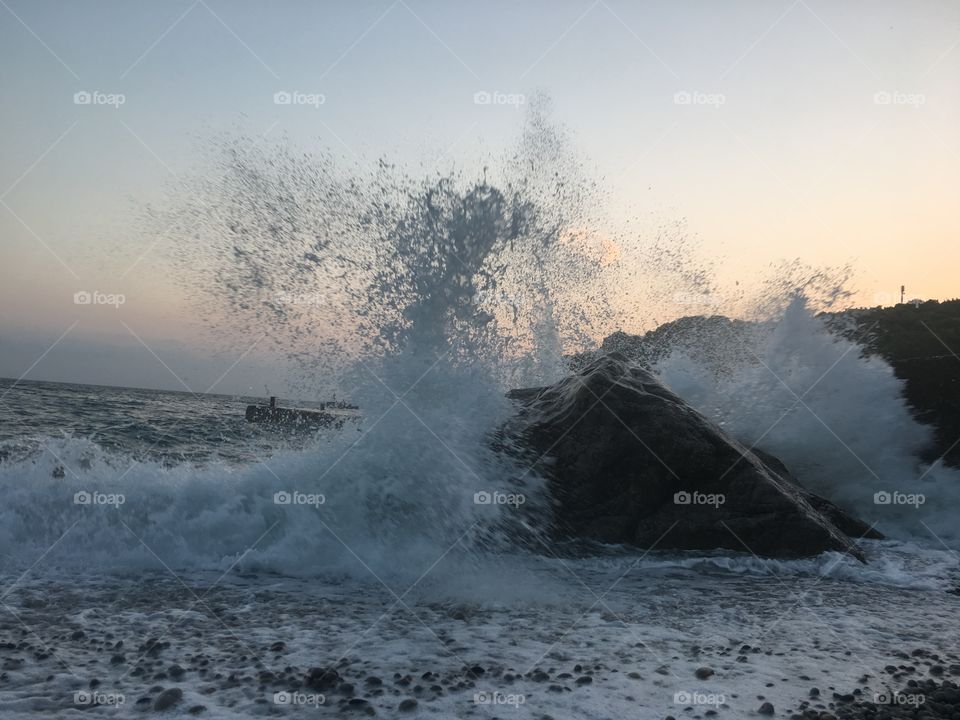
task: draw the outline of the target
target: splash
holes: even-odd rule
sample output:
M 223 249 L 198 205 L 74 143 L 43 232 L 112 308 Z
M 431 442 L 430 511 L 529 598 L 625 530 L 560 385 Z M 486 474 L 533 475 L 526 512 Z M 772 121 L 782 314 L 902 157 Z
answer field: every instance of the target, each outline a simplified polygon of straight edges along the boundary
M 902 383 L 883 359 L 868 355 L 856 341 L 837 336 L 810 308 L 811 302 L 802 291 L 770 297 L 783 303 L 781 312 L 761 323 L 740 326 L 714 322 L 690 334 L 656 361 L 656 369 L 673 390 L 744 443 L 778 456 L 807 487 L 847 508 L 888 535 L 953 546 L 960 542 L 952 516 L 960 495 L 960 472 L 938 465 L 925 465 L 919 457 L 932 440 L 931 428 L 916 421 L 904 399 Z M 706 335 L 710 342 L 698 343 Z
M 179 465 L 171 468 L 80 448 L 69 442 L 46 445 L 47 455 L 14 471 L 28 475 L 0 523 L 5 545 L 38 553 L 55 544 L 49 560 L 97 568 L 168 566 L 270 569 L 285 572 L 356 572 L 414 580 L 440 559 L 452 557 L 464 568 L 493 553 L 522 551 L 549 522 L 549 502 L 537 474 L 492 449 L 489 435 L 513 413 L 504 393 L 516 380 L 547 381 L 563 369 L 562 347 L 591 338 L 581 318 L 602 312 L 603 299 L 597 285 L 603 258 L 585 262 L 591 244 L 571 229 L 587 226 L 589 183 L 578 183 L 556 132 L 543 129 L 534 117 L 514 156 L 498 170 L 413 178 L 381 159 L 369 170 L 339 162 L 327 154 L 299 154 L 283 143 L 258 149 L 230 137 L 218 144 L 211 166 L 154 217 L 169 238 L 186 288 L 207 290 L 194 303 L 214 333 L 246 350 L 251 338 L 266 335 L 272 353 L 295 362 L 303 395 L 348 397 L 363 409 L 363 421 L 302 451 L 282 451 L 244 467 Z M 58 456 L 71 471 L 65 478 L 50 477 L 51 462 Z M 76 503 L 77 496 L 124 498 L 120 503 Z
M 224 465 L 161 467 L 72 440 L 47 441 L 41 455 L 0 466 L 6 502 L 0 510 L 0 538 L 6 567 L 26 567 L 45 552 L 45 564 L 105 570 L 173 567 L 266 570 L 294 574 L 347 573 L 415 581 L 441 561 L 467 574 L 520 558 L 549 524 L 550 503 L 541 478 L 490 448 L 489 435 L 513 413 L 503 393 L 513 387 L 551 382 L 567 372 L 570 354 L 590 352 L 614 329 L 648 322 L 664 309 L 656 298 L 679 294 L 721 296 L 709 266 L 701 263 L 679 224 L 669 224 L 649 242 L 603 220 L 603 195 L 569 147 L 569 138 L 535 109 L 515 150 L 484 168 L 414 176 L 382 159 L 365 166 L 279 144 L 228 136 L 210 144 L 207 166 L 152 217 L 151 230 L 162 233 L 212 338 L 242 353 L 258 337 L 302 397 L 348 397 L 364 408 L 361 425 L 318 438 L 308 449 L 280 451 L 240 468 Z M 702 325 L 654 359 L 656 369 L 678 394 L 745 442 L 780 456 L 804 484 L 862 515 L 886 532 L 955 542 L 947 511 L 954 504 L 955 473 L 915 460 L 929 433 L 910 418 L 898 381 L 884 362 L 862 356 L 859 345 L 832 335 L 809 309 L 842 301 L 844 277 L 778 272 L 756 299 L 735 290 L 725 311 L 755 322 Z M 874 503 L 875 493 L 920 490 L 930 499 L 923 509 Z M 76 503 L 78 492 L 125 498 L 121 506 Z M 59 462 L 74 469 L 61 479 L 51 475 Z M 750 566 L 733 558 L 719 565 Z

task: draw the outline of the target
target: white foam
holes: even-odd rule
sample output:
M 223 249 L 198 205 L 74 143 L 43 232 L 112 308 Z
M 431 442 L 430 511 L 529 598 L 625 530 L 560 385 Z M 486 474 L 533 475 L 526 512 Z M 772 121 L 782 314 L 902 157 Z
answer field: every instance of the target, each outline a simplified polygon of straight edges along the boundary
M 836 502 L 891 536 L 913 539 L 926 545 L 945 544 L 955 549 L 960 543 L 960 530 L 955 522 L 955 510 L 960 502 L 960 472 L 940 466 L 926 467 L 917 456 L 931 439 L 931 429 L 913 418 L 903 396 L 903 385 L 886 362 L 876 357 L 862 357 L 862 347 L 830 332 L 821 319 L 814 316 L 802 296 L 795 296 L 780 317 L 762 326 L 750 337 L 728 334 L 729 356 L 742 358 L 727 372 L 714 370 L 688 349 L 678 350 L 657 364 L 659 376 L 681 397 L 750 447 L 755 446 L 780 458 L 804 486 Z M 876 504 L 875 493 L 923 494 L 924 504 Z

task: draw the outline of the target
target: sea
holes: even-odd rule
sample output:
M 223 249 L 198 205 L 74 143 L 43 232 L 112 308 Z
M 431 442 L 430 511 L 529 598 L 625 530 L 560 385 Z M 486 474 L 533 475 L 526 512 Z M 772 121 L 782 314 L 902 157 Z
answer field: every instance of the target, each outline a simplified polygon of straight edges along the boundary
M 915 695 L 897 695 L 909 682 L 960 664 L 957 552 L 934 535 L 904 530 L 883 541 L 862 541 L 868 564 L 834 553 L 804 560 L 770 560 L 743 553 L 677 553 L 610 547 L 572 553 L 561 547 L 511 547 L 509 538 L 490 538 L 499 508 L 473 505 L 473 492 L 498 489 L 496 461 L 477 450 L 475 427 L 430 412 L 448 377 L 427 381 L 340 429 L 286 429 L 245 422 L 244 408 L 258 398 L 4 379 L 0 385 L 0 474 L 5 500 L 0 507 L 0 717 L 131 717 L 163 711 L 165 716 L 230 718 L 341 715 L 453 718 L 581 718 L 752 717 L 767 702 L 778 712 L 831 707 L 837 696 L 916 702 Z M 677 361 L 661 368 L 661 375 L 703 407 L 720 401 L 696 394 L 690 363 Z M 319 670 L 336 675 L 335 683 L 310 682 Z M 920 521 L 936 528 L 936 512 Z M 803 469 L 815 485 L 816 469 Z
M 307 383 L 298 397 L 321 400 L 337 389 L 361 411 L 339 429 L 292 430 L 246 423 L 244 406 L 263 399 L 30 381 L 0 380 L 0 718 L 125 718 L 146 716 L 227 718 L 380 717 L 566 720 L 787 717 L 806 711 L 827 719 L 858 703 L 921 705 L 914 683 L 960 677 L 959 470 L 921 460 L 933 432 L 914 418 L 891 366 L 825 326 L 817 312 L 847 297 L 827 270 L 776 267 L 751 300 L 739 288 L 724 306 L 717 284 L 676 222 L 624 231 L 597 217 L 604 188 L 582 177 L 583 165 L 559 129 L 534 112 L 513 152 L 479 172 L 421 173 L 380 160 L 367 166 L 278 143 L 214 138 L 206 150 L 211 166 L 188 178 L 142 224 L 143 241 L 173 264 L 211 347 L 232 346 L 240 357 L 259 336 L 273 361 Z M 514 414 L 507 390 L 554 382 L 568 372 L 570 353 L 591 351 L 616 328 L 656 327 L 658 318 L 722 313 L 754 319 L 750 333 L 715 333 L 663 348 L 650 368 L 666 386 L 740 442 L 778 456 L 802 484 L 877 528 L 887 539 L 860 541 L 867 563 L 836 552 L 798 560 L 760 558 L 748 550 L 675 553 L 658 548 L 568 546 L 549 537 L 552 501 L 546 483 L 516 454 L 496 452 L 490 435 Z

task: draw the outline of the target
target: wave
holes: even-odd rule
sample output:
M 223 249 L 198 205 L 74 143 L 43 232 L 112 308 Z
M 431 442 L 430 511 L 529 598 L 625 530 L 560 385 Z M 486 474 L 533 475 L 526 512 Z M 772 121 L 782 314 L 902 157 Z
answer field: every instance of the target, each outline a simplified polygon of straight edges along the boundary
M 793 296 L 780 316 L 752 328 L 751 332 L 714 332 L 709 352 L 686 345 L 669 353 L 655 365 L 660 376 L 676 393 L 747 445 L 778 456 L 805 486 L 846 508 L 889 536 L 956 548 L 960 539 L 954 518 L 960 498 L 960 472 L 939 463 L 927 464 L 920 460 L 921 453 L 932 441 L 932 428 L 915 421 L 903 395 L 903 385 L 883 358 L 865 355 L 861 345 L 835 334 L 809 307 L 804 295 Z M 715 362 L 718 353 L 733 360 L 726 364 Z
M 243 151 L 235 138 L 219 145 L 215 170 L 187 188 L 159 217 L 174 241 L 186 284 L 214 289 L 197 306 L 211 326 L 247 338 L 267 332 L 275 352 L 298 361 L 305 390 L 319 398 L 337 389 L 363 407 L 364 420 L 301 450 L 282 450 L 244 466 L 184 463 L 170 467 L 129 458 L 77 439 L 51 439 L 31 458 L 0 463 L 0 538 L 4 570 L 42 566 L 105 572 L 164 568 L 212 568 L 304 574 L 352 574 L 417 581 L 439 563 L 481 576 L 492 564 L 521 572 L 544 547 L 551 506 L 543 479 L 490 448 L 489 435 L 513 412 L 503 393 L 512 386 L 552 381 L 567 369 L 563 354 L 592 349 L 599 338 L 636 309 L 617 306 L 625 278 L 637 285 L 626 240 L 592 231 L 596 192 L 566 152 L 564 137 L 534 114 L 517 151 L 497 170 L 475 178 L 458 174 L 414 180 L 382 161 L 370 172 L 343 167 L 331 158 L 277 147 Z M 661 359 L 654 368 L 674 391 L 741 440 L 779 456 L 806 486 L 855 511 L 910 548 L 953 547 L 959 539 L 949 517 L 958 500 L 956 471 L 920 464 L 916 458 L 930 431 L 910 418 L 898 381 L 884 362 L 862 356 L 859 346 L 830 333 L 801 296 L 786 300 L 750 337 L 703 337 Z M 731 572 L 824 572 L 831 559 L 769 564 L 747 557 L 656 558 L 663 567 L 724 569 Z M 867 570 L 842 563 L 836 569 L 852 578 L 929 584 L 927 571 L 911 572 L 899 553 L 883 551 Z M 658 282 L 705 282 L 676 248 L 645 269 Z M 875 493 L 923 494 L 923 505 L 874 503 Z

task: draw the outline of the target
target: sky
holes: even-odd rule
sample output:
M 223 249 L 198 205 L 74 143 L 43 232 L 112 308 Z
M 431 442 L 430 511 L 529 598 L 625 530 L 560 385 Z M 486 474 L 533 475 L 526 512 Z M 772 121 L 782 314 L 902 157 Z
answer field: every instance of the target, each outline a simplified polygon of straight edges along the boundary
M 609 194 L 609 213 L 624 220 L 640 216 L 681 223 L 725 283 L 748 281 L 774 262 L 796 258 L 813 266 L 853 265 L 859 305 L 891 304 L 904 283 L 908 297 L 957 298 L 960 162 L 960 2 L 765 0 L 630 2 L 611 0 L 469 3 L 444 1 L 324 2 L 171 1 L 167 2 L 0 0 L 0 83 L 4 99 L 0 123 L 0 376 L 227 392 L 260 391 L 270 378 L 269 359 L 254 352 L 242 358 L 214 352 L 203 337 L 192 296 L 175 279 L 161 242 L 144 241 L 143 215 L 196 169 L 204 139 L 223 132 L 269 142 L 284 136 L 303 149 L 328 149 L 350 159 L 388 156 L 418 169 L 469 165 L 516 142 L 528 99 L 543 92 L 551 97 L 553 118 L 566 128 Z

